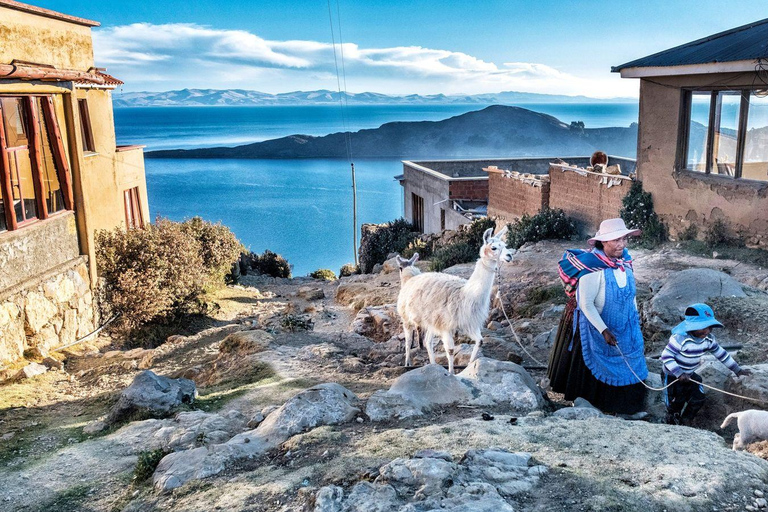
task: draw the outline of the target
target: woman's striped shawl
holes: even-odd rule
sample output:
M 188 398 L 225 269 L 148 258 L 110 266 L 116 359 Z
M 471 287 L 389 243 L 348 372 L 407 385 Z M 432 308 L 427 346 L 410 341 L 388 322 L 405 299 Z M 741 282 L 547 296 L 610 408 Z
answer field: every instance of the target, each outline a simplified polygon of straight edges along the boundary
M 572 297 L 575 295 L 579 279 L 584 275 L 609 268 L 620 268 L 623 272 L 625 266 L 632 268 L 632 259 L 627 250 L 625 248 L 621 258 L 617 259 L 612 259 L 606 256 L 603 251 L 595 248 L 590 251 L 575 249 L 570 249 L 566 250 L 558 265 L 559 274 L 564 286 L 567 297 Z

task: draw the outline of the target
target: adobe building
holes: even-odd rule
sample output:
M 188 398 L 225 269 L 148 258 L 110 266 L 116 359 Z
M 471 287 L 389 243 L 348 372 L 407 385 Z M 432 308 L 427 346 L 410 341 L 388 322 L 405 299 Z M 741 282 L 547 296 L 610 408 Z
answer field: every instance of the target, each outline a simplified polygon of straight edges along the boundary
M 116 143 L 111 98 L 112 90 L 123 83 L 94 67 L 91 29 L 99 23 L 8 0 L 0 0 L 3 35 L 0 57 L 0 365 L 20 358 L 30 348 L 38 354 L 73 342 L 93 331 L 99 320 L 93 291 L 96 281 L 94 234 L 98 230 L 119 227 L 141 227 L 149 221 L 142 146 L 117 147 Z
M 761 20 L 614 67 L 612 71 L 619 72 L 623 78 L 640 78 L 638 150 L 637 156 L 638 178 L 653 196 L 656 211 L 667 224 L 673 235 L 695 224 L 701 233 L 713 220 L 722 219 L 749 243 L 759 245 L 768 244 L 768 43 L 768 20 Z

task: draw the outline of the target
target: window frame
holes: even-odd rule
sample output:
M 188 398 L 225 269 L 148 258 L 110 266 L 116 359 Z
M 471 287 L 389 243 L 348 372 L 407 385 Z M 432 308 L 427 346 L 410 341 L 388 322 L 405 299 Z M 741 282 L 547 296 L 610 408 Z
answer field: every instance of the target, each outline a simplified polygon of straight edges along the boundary
M 74 202 L 70 169 L 61 134 L 52 95 L 48 94 L 12 94 L 0 94 L 1 98 L 15 98 L 19 100 L 24 115 L 27 132 L 27 143 L 25 147 L 29 155 L 37 212 L 36 217 L 18 219 L 14 207 L 11 174 L 10 158 L 15 157 L 14 153 L 22 150 L 21 146 L 7 147 L 7 137 L 4 120 L 0 119 L 0 194 L 3 200 L 3 210 L 0 214 L 4 216 L 6 227 L 0 234 L 16 230 L 34 223 L 74 210 Z M 48 212 L 46 201 L 43 170 L 40 125 L 41 116 L 42 116 L 51 148 L 56 173 L 63 198 L 64 208 L 56 212 Z M 40 109 L 36 101 L 40 97 Z
M 424 198 L 413 192 L 412 193 L 412 217 L 414 229 L 419 232 L 424 232 L 425 215 L 424 214 Z
M 126 224 L 126 229 L 140 229 L 144 228 L 144 223 L 141 209 L 140 192 L 139 187 L 134 187 L 124 190 L 124 205 Z
M 742 177 L 747 129 L 749 116 L 750 96 L 752 92 L 761 88 L 745 86 L 741 87 L 712 88 L 688 87 L 681 88 L 681 95 L 676 162 L 676 170 L 689 172 L 695 175 L 716 176 L 726 179 L 744 180 L 764 183 L 768 181 L 756 180 Z M 736 138 L 735 170 L 733 176 L 712 172 L 714 164 L 714 152 L 715 128 L 718 123 L 718 114 L 720 113 L 719 92 L 740 92 L 739 115 Z M 690 138 L 690 129 L 693 93 L 699 93 L 706 92 L 710 93 L 709 119 L 707 128 L 705 168 L 704 172 L 688 168 L 687 163 Z
M 88 103 L 86 98 L 78 98 L 77 100 L 80 123 L 81 137 L 82 148 L 84 153 L 97 153 L 94 140 L 89 110 Z

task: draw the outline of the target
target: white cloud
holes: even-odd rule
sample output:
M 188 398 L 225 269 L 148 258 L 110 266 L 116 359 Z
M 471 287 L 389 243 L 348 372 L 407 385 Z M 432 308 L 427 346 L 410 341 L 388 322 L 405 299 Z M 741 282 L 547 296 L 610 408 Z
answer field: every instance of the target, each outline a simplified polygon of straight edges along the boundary
M 224 88 L 242 88 L 272 92 L 337 88 L 333 47 L 330 43 L 299 40 L 271 41 L 245 31 L 216 29 L 194 24 L 138 24 L 93 30 L 96 62 L 125 81 L 127 90 L 159 90 L 185 87 Z M 344 43 L 343 48 L 344 66 L 347 73 L 347 86 L 350 92 L 374 91 L 395 94 L 420 93 L 470 94 L 511 90 L 557 94 L 580 94 L 603 97 L 636 95 L 637 84 L 619 80 L 607 72 L 601 77 L 578 77 L 539 63 L 511 62 L 498 65 L 461 52 L 412 46 L 383 48 L 361 48 L 353 43 Z M 337 60 L 341 67 L 341 52 L 337 45 Z

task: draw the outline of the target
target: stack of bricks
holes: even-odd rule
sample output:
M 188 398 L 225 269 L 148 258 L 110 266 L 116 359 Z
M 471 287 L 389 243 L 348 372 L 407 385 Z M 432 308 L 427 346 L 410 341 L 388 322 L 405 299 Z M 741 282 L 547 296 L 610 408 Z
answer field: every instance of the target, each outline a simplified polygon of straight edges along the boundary
M 488 215 L 494 217 L 498 217 L 507 222 L 518 219 L 524 215 L 534 215 L 549 205 L 550 188 L 549 175 L 524 175 L 500 170 L 493 167 L 485 169 L 489 174 L 489 192 Z
M 480 179 L 476 180 L 451 180 L 449 183 L 449 198 L 455 200 L 470 200 L 487 201 L 489 192 L 489 181 L 486 179 Z
M 566 215 L 574 219 L 585 233 L 595 233 L 602 220 L 619 217 L 622 201 L 630 189 L 631 181 L 627 178 L 589 172 L 584 170 L 578 172 L 566 169 L 557 165 L 551 165 L 550 170 L 550 183 L 549 206 L 554 209 L 558 208 L 563 210 Z

